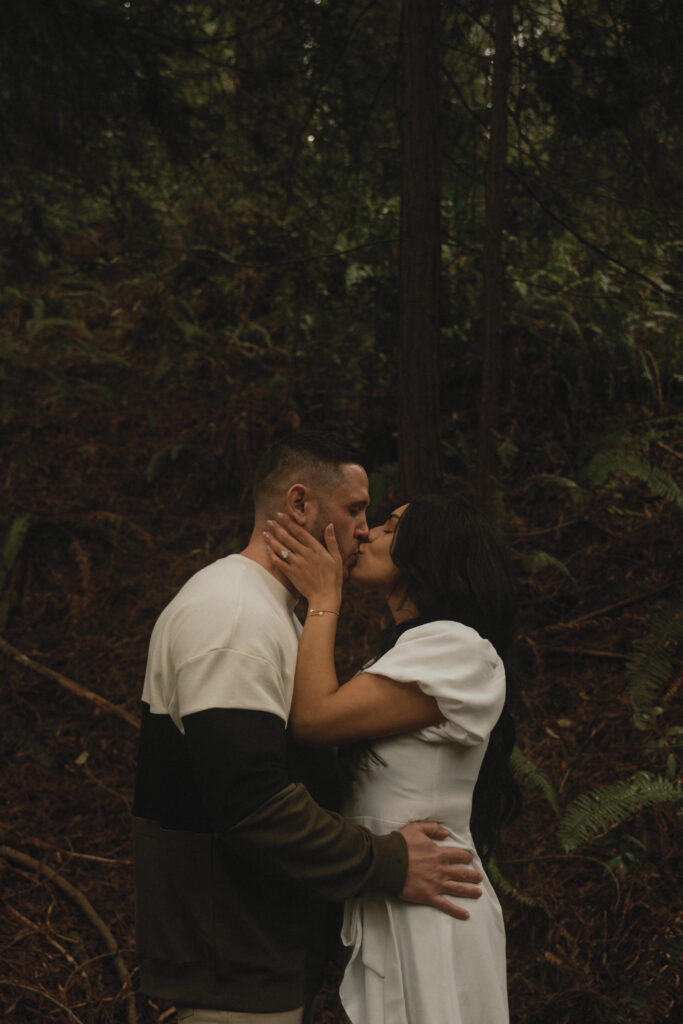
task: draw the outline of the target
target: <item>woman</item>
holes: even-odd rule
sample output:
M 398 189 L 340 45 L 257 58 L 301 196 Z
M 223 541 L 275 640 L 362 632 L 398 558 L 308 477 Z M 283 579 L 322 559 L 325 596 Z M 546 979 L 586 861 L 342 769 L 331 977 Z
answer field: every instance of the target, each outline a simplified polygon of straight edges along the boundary
M 449 844 L 473 847 L 470 823 L 481 852 L 490 851 L 503 810 L 503 784 L 513 738 L 504 708 L 506 693 L 504 660 L 512 639 L 514 612 L 512 587 L 504 555 L 485 519 L 461 502 L 425 496 L 395 510 L 382 526 L 372 529 L 351 573 L 354 583 L 384 595 L 394 620 L 393 635 L 383 654 L 340 688 L 334 665 L 334 643 L 344 571 L 331 524 L 324 532 L 327 549 L 285 516 L 270 525 L 266 537 L 272 562 L 309 601 L 298 657 L 290 725 L 298 739 L 313 743 L 338 745 L 354 772 L 343 810 L 345 816 L 378 832 L 388 832 L 413 819 L 440 820 L 450 832 Z M 500 905 L 486 876 L 481 899 L 471 904 L 470 920 L 458 920 L 434 909 L 372 894 L 346 901 L 342 938 L 352 951 L 340 989 L 343 1006 L 354 1024 L 504 1024 L 508 1021 L 504 927 Z M 472 866 L 483 871 L 478 856 Z

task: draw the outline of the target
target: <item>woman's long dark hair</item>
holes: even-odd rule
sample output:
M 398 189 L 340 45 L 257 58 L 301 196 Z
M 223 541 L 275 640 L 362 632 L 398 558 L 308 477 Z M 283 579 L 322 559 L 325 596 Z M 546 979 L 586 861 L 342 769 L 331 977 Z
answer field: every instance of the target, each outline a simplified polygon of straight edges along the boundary
M 492 644 L 506 667 L 506 699 L 502 713 L 492 732 L 473 796 L 471 831 L 479 853 L 484 857 L 493 851 L 500 826 L 515 815 L 520 806 L 520 793 L 512 775 L 509 762 L 515 739 L 514 722 L 509 710 L 514 684 L 512 653 L 515 629 L 515 597 L 508 557 L 492 526 L 483 514 L 462 500 L 429 495 L 414 499 L 404 511 L 394 536 L 391 553 L 408 598 L 419 611 L 419 617 L 403 622 L 388 632 L 378 657 L 392 646 L 404 631 L 426 622 L 449 619 L 471 627 Z M 366 743 L 349 745 L 341 751 L 342 768 L 348 773 L 367 766 L 376 756 Z

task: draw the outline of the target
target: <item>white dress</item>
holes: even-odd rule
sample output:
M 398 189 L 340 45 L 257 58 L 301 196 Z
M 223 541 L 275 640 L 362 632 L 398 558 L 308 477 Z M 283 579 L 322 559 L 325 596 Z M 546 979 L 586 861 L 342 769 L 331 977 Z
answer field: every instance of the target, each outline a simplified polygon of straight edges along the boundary
M 504 702 L 505 680 L 503 665 L 494 648 L 473 629 L 452 621 L 438 621 L 408 629 L 390 650 L 364 671 L 384 675 L 399 682 L 413 682 L 436 699 L 446 722 L 411 734 L 376 741 L 371 745 L 386 763 L 358 772 L 343 809 L 344 816 L 382 835 L 420 818 L 440 821 L 451 834 L 444 843 L 474 849 L 469 827 L 473 790 L 491 731 L 500 714 Z M 480 900 L 453 900 L 471 912 L 468 921 L 457 920 L 435 909 L 376 894 L 363 895 L 346 901 L 342 937 L 352 951 L 340 988 L 342 1004 L 353 1024 L 508 1024 L 505 937 L 501 908 L 488 878 L 484 877 Z M 484 873 L 477 854 L 472 865 Z

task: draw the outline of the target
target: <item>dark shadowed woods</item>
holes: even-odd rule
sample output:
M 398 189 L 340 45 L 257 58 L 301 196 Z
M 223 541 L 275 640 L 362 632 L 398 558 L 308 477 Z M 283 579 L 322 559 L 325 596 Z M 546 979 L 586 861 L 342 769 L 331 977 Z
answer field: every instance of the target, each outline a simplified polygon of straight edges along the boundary
M 448 492 L 473 495 L 485 452 L 490 505 L 514 555 L 520 602 L 516 770 L 525 805 L 489 868 L 506 914 L 513 1024 L 663 1024 L 677 1020 L 682 1006 L 680 882 L 683 434 L 681 83 L 683 15 L 676 2 L 627 0 L 512 4 L 509 66 L 495 90 L 501 4 L 431 5 L 430 38 L 410 38 L 411 3 L 304 0 L 250 4 L 9 0 L 2 37 L 0 241 L 0 407 L 2 466 L 0 520 L 0 694 L 2 747 L 0 1013 L 18 1024 L 148 1024 L 175 1019 L 174 1009 L 137 993 L 129 820 L 136 750 L 138 704 L 149 634 L 160 610 L 192 571 L 243 546 L 250 528 L 250 472 L 263 445 L 285 429 L 302 425 L 342 429 L 365 455 L 377 518 L 407 486 L 406 466 L 433 436 L 439 449 L 424 471 Z M 427 256 L 410 270 L 404 237 L 415 196 L 407 194 L 411 136 L 403 122 L 418 43 L 435 47 L 439 69 L 416 97 L 438 103 L 430 159 L 439 202 L 413 221 Z M 371 653 L 382 628 L 382 607 L 349 587 L 340 624 L 339 671 L 350 672 Z M 423 271 L 431 293 L 414 293 L 431 327 L 420 362 L 419 316 L 400 282 Z M 333 963 L 316 1011 L 318 1024 L 340 1022 Z M 493 368 L 497 400 L 486 406 L 486 378 Z M 492 157 L 504 114 L 503 163 Z

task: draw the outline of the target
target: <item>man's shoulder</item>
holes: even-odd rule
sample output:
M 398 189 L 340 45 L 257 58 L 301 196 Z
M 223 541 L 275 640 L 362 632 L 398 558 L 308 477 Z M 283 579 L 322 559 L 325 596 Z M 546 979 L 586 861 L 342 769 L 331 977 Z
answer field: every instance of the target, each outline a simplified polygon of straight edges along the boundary
M 294 627 L 286 602 L 286 593 L 279 583 L 257 563 L 240 555 L 229 555 L 202 568 L 189 579 L 166 607 L 157 621 L 155 632 L 171 645 L 176 662 L 181 663 L 209 650 L 229 647 L 248 653 L 265 655 L 267 650 L 278 645 L 286 638 L 287 644 Z
M 228 555 L 205 565 L 189 577 L 179 590 L 177 596 L 203 589 L 211 589 L 215 587 L 238 586 L 243 582 L 246 568 L 244 564 L 247 560 L 238 555 Z
M 257 565 L 240 555 L 229 555 L 210 563 L 197 571 L 184 583 L 167 606 L 166 610 L 175 613 L 185 608 L 201 609 L 208 606 L 219 606 L 226 611 L 230 609 L 235 610 L 242 604 L 262 601 L 267 597 L 268 591 L 260 577 Z

